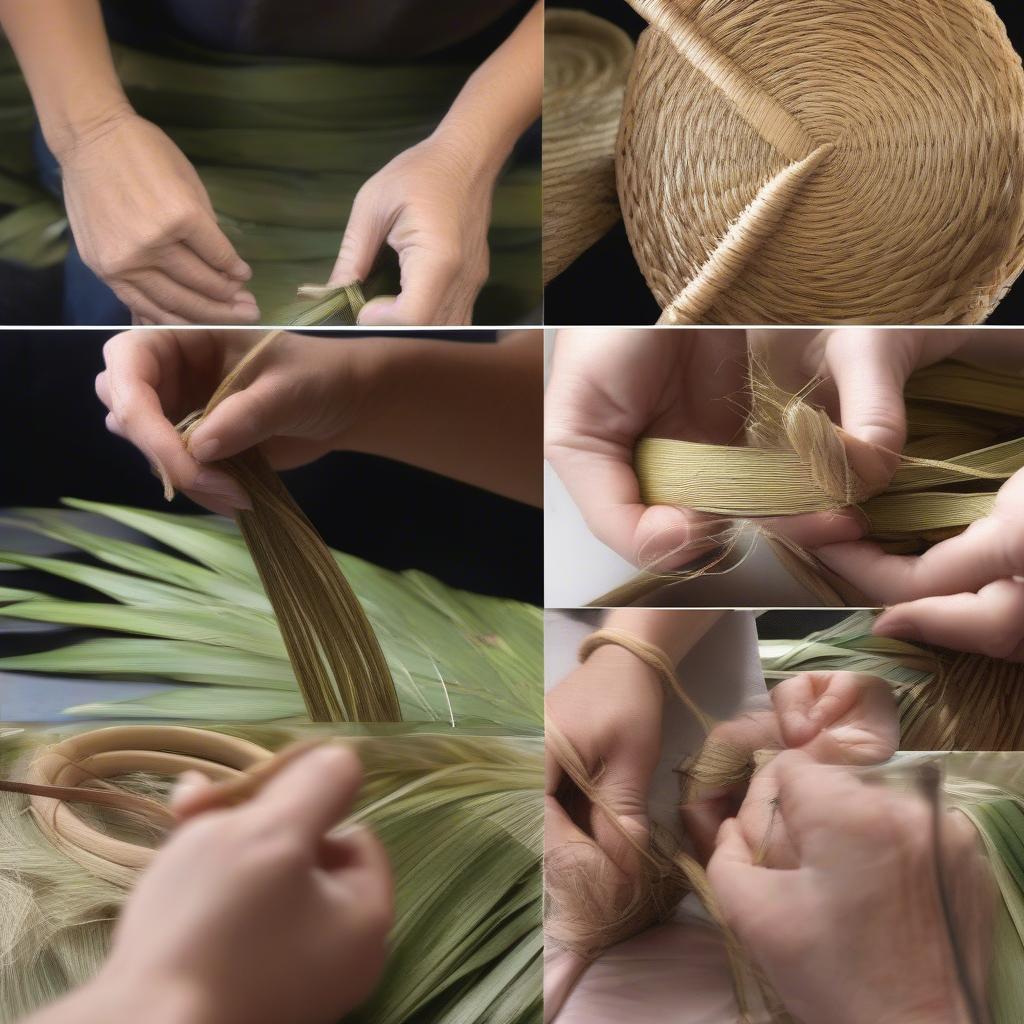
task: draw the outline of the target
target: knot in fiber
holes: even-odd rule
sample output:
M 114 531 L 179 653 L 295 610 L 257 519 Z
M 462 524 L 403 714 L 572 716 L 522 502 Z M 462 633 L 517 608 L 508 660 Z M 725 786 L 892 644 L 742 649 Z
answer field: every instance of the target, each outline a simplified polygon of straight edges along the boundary
M 627 86 L 616 153 L 619 200 L 635 257 L 668 323 L 911 324 L 979 323 L 989 315 L 1024 265 L 1024 151 L 1024 71 L 995 9 L 983 0 L 629 0 L 652 26 L 640 37 Z

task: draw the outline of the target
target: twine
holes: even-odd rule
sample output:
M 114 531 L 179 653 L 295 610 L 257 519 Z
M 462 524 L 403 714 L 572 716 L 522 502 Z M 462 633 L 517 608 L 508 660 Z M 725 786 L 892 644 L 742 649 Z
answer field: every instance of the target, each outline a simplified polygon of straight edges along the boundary
M 619 220 L 620 214 L 615 187 L 614 150 L 627 74 L 635 47 L 625 32 L 603 19 L 579 10 L 553 9 L 545 12 L 545 72 L 543 114 L 543 186 L 544 208 L 543 272 L 545 284 L 565 269 Z
M 627 87 L 616 154 L 619 197 L 628 234 L 639 266 L 663 312 L 660 323 L 750 323 L 971 324 L 986 320 L 1024 266 L 1024 71 L 990 2 L 979 0 L 629 0 L 652 25 L 639 40 Z

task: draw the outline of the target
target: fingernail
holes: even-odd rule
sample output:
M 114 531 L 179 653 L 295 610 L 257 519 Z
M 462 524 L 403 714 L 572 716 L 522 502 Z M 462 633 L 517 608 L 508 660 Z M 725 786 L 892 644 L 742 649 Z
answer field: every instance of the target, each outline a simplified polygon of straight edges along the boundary
M 199 473 L 190 489 L 219 498 L 229 503 L 233 508 L 243 510 L 251 510 L 253 506 L 249 497 L 237 483 L 225 475 L 214 471 L 204 470 Z
M 232 311 L 237 314 L 239 318 L 252 322 L 257 322 L 260 318 L 260 311 L 258 307 L 252 304 L 246 303 L 234 303 L 232 307 Z
M 881 616 L 874 624 L 872 631 L 875 636 L 912 641 L 921 640 L 920 634 L 915 624 L 906 620 L 902 620 L 895 616 Z
M 189 449 L 194 458 L 199 462 L 206 462 L 215 461 L 221 446 L 220 440 L 215 437 L 197 444 L 193 443 Z
M 235 304 L 242 305 L 250 305 L 258 310 L 258 304 L 253 294 L 246 290 L 241 290 L 234 295 L 232 300 Z
M 231 276 L 238 279 L 249 280 L 252 276 L 252 269 L 244 260 L 238 260 L 232 267 L 230 271 Z

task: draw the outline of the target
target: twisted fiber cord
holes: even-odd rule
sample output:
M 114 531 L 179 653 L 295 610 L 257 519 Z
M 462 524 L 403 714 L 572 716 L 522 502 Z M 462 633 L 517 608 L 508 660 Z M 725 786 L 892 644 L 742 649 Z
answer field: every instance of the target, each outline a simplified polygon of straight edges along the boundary
M 663 312 L 662 323 L 977 323 L 986 319 L 1024 266 L 1024 70 L 988 0 L 629 0 L 652 25 L 639 40 L 627 87 L 616 154 L 619 198 L 634 254 Z
M 238 523 L 274 611 L 293 670 L 311 721 L 402 721 L 402 713 L 393 679 L 369 619 L 326 545 L 257 447 L 217 464 L 239 481 L 252 500 L 253 510 L 238 512 Z M 266 334 L 227 375 L 211 397 L 204 411 L 190 416 L 178 427 L 187 448 L 192 433 L 201 421 L 229 395 L 244 387 L 258 361 L 282 333 L 279 329 Z
M 616 25 L 583 11 L 557 8 L 545 11 L 545 73 L 542 128 L 544 153 L 543 168 L 543 203 L 544 207 L 543 274 L 545 284 L 560 273 L 608 231 L 621 218 L 615 186 L 614 150 L 627 74 L 634 50 L 630 37 Z

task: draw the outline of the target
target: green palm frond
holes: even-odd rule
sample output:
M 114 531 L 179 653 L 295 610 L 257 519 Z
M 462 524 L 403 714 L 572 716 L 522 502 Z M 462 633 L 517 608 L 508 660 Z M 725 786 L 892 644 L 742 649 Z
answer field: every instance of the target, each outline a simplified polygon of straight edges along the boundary
M 85 585 L 107 600 L 67 600 L 14 589 L 0 592 L 0 616 L 97 630 L 112 634 L 30 654 L 0 658 L 0 669 L 138 679 L 140 675 L 182 686 L 151 697 L 78 706 L 68 712 L 91 717 L 143 717 L 259 721 L 305 715 L 277 625 L 244 542 L 230 521 L 71 500 L 69 506 L 111 519 L 170 549 L 159 551 L 141 541 L 116 539 L 69 522 L 59 511 L 43 509 L 18 510 L 17 521 L 30 530 L 69 545 L 90 557 L 87 561 L 0 552 L 0 562 Z M 522 603 L 458 591 L 418 571 L 392 572 L 337 551 L 334 555 L 372 621 L 398 689 L 404 717 L 410 721 L 479 722 L 532 731 L 542 730 L 542 626 L 540 610 Z

